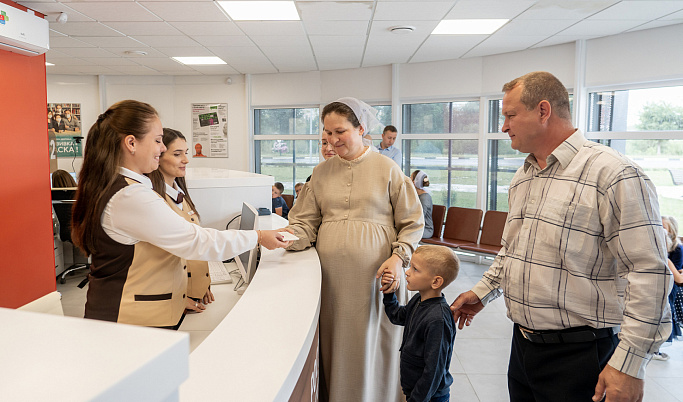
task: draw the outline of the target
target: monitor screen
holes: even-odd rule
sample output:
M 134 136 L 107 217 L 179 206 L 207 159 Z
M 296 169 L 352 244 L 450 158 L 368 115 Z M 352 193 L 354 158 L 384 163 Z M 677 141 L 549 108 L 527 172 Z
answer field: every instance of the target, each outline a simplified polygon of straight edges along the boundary
M 235 259 L 237 265 L 245 283 L 249 283 L 253 277 L 257 267 L 258 251 L 259 246 L 257 244 L 257 247 L 241 254 Z M 251 205 L 245 202 L 243 204 L 239 230 L 253 230 L 257 229 L 257 223 L 256 221 L 258 214 L 257 210 Z

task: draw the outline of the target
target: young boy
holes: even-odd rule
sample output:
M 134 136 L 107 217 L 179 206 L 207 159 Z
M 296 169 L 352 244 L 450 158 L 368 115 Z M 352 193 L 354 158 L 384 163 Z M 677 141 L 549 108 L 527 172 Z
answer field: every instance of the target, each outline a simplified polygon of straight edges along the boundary
M 443 402 L 449 400 L 449 389 L 453 379 L 449 371 L 456 328 L 450 308 L 441 291 L 457 277 L 459 270 L 459 259 L 452 250 L 444 246 L 424 245 L 417 248 L 412 257 L 410 267 L 406 272 L 407 290 L 420 292 L 404 306 L 400 306 L 394 293 L 384 293 L 385 312 L 393 324 L 405 326 L 401 348 L 401 362 L 400 366 L 401 386 L 408 402 L 421 401 Z M 382 276 L 382 285 L 390 283 L 395 280 L 388 269 Z
M 284 191 L 284 187 L 282 183 L 276 181 L 272 187 L 272 212 L 283 217 L 287 220 L 289 209 L 284 199 L 280 196 Z

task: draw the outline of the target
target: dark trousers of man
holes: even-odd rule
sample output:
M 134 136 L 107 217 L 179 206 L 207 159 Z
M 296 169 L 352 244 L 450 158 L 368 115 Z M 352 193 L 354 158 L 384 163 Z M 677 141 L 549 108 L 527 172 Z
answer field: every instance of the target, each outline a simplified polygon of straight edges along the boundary
M 586 342 L 566 343 L 532 343 L 523 336 L 518 325 L 515 323 L 508 372 L 508 387 L 511 402 L 580 401 L 590 401 L 595 391 L 599 375 L 613 353 L 619 341 L 616 334 L 604 338 Z

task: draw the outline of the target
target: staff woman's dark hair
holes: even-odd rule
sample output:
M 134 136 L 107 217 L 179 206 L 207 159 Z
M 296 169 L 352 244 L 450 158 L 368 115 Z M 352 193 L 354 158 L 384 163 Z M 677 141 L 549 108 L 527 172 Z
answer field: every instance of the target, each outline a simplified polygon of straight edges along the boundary
M 160 170 L 162 166 L 147 175 L 152 182 L 153 189 L 165 199 L 166 189 L 164 177 Z M 179 138 L 186 141 L 185 136 L 179 131 L 169 128 L 163 128 L 163 144 L 169 149 L 171 143 Z M 175 181 L 180 188 L 185 193 L 184 198 L 188 203 L 190 207 L 195 213 L 198 219 L 200 217 L 187 189 L 185 177 L 176 177 Z M 165 152 L 161 154 L 160 158 L 162 158 Z
M 59 169 L 52 173 L 52 188 L 68 188 L 77 186 L 76 182 L 69 172 Z
M 118 169 L 121 163 L 123 150 L 122 145 L 123 139 L 129 135 L 133 135 L 136 139 L 141 140 L 147 132 L 150 124 L 159 113 L 149 104 L 133 100 L 124 100 L 114 104 L 105 112 L 100 114 L 95 124 L 89 130 L 85 148 L 83 164 L 79 175 L 78 186 L 72 217 L 72 241 L 87 254 L 92 254 L 95 250 L 95 232 L 100 224 L 100 220 L 106 204 L 103 200 L 118 176 Z

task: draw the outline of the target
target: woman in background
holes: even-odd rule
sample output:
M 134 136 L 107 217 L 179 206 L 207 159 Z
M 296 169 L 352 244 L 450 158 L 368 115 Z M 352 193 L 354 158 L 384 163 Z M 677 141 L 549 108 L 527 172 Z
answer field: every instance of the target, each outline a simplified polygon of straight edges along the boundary
M 161 154 L 159 160 L 159 168 L 147 175 L 150 179 L 154 190 L 165 199 L 172 210 L 189 222 L 200 225 L 200 216 L 189 194 L 185 180 L 186 166 L 189 162 L 188 153 L 189 149 L 185 137 L 181 132 L 168 128 L 164 128 L 162 140 L 167 150 Z M 215 300 L 210 288 L 211 279 L 209 273 L 208 262 L 204 261 L 190 260 L 185 262 L 187 267 L 187 296 L 186 309 L 195 312 L 200 312 L 205 309 L 205 305 Z
M 72 175 L 68 172 L 62 169 L 58 169 L 52 173 L 52 188 L 74 188 L 78 186 Z
M 432 238 L 434 230 L 432 216 L 433 205 L 431 195 L 423 188 L 429 186 L 429 180 L 427 175 L 423 171 L 417 170 L 411 174 L 411 178 L 416 189 L 422 207 L 425 223 L 422 238 Z
M 321 382 L 322 400 L 341 401 L 401 401 L 403 397 L 399 384 L 399 349 L 401 341 L 401 328 L 391 324 L 384 313 L 380 291 L 397 290 L 397 296 L 405 303 L 407 298 L 402 269 L 406 265 L 423 232 L 422 212 L 414 187 L 394 162 L 363 145 L 362 136 L 377 121 L 370 106 L 354 98 L 343 98 L 326 106 L 321 114 L 324 127 L 323 139 L 338 153 L 314 168 L 311 180 L 301 191 L 300 199 L 290 211 L 288 229 L 300 238 L 288 249 L 301 251 L 315 242 L 322 269 L 322 282 L 320 316 L 320 349 L 323 378 Z M 388 267 L 397 280 L 382 287 L 377 278 Z
M 151 181 L 144 175 L 158 169 L 160 154 L 166 150 L 162 140 L 163 130 L 157 112 L 151 105 L 133 100 L 124 100 L 113 105 L 101 114 L 89 130 L 72 218 L 72 241 L 88 255 L 92 255 L 85 313 L 86 318 L 147 326 L 177 329 L 181 324 L 186 304 L 187 276 L 182 259 L 199 260 L 224 260 L 256 247 L 259 243 L 270 249 L 288 245 L 276 231 L 220 231 L 193 224 L 177 215 L 152 188 Z
M 666 232 L 666 237 L 668 257 L 668 266 L 674 277 L 674 284 L 668 298 L 672 316 L 672 331 L 666 342 L 669 344 L 682 335 L 683 317 L 680 313 L 682 308 L 676 308 L 677 297 L 678 303 L 682 302 L 679 293 L 683 291 L 681 287 L 683 284 L 683 247 L 678 237 L 678 224 L 676 219 L 671 216 L 662 216 L 662 221 L 663 227 Z M 658 360 L 669 360 L 669 355 L 659 351 L 653 355 L 653 359 Z

